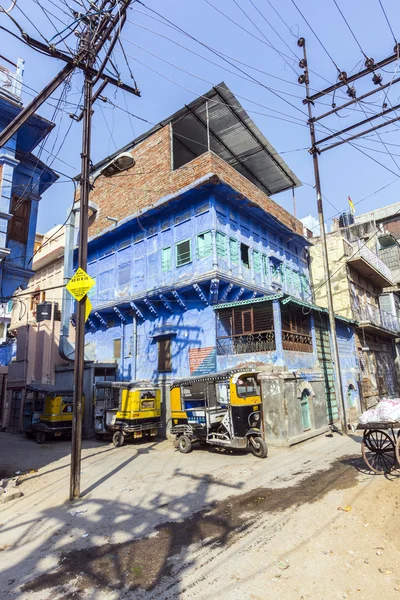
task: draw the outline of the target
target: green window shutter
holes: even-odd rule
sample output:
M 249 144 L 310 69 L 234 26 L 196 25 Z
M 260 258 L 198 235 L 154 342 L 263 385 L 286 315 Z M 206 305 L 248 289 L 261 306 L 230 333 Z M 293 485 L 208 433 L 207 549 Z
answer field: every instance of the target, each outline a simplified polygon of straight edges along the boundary
M 239 261 L 238 242 L 235 238 L 230 238 L 229 242 L 230 250 L 230 254 L 231 262 L 234 263 L 238 263 Z
M 272 260 L 270 261 L 271 267 L 271 272 L 272 280 L 276 282 L 282 283 L 282 267 L 280 263 Z
M 262 263 L 263 273 L 264 275 L 268 276 L 268 258 L 264 253 L 262 256 Z
M 261 259 L 259 251 L 253 250 L 253 267 L 255 272 L 257 273 L 261 273 Z
M 308 280 L 306 276 L 305 275 L 301 275 L 301 292 L 302 290 L 303 294 L 308 295 L 310 294 L 310 288 Z
M 292 275 L 292 277 L 293 285 L 296 290 L 296 291 L 300 291 L 301 285 L 300 280 L 300 276 L 297 272 L 293 272 Z
M 172 263 L 172 258 L 171 247 L 167 247 L 167 248 L 162 249 L 162 270 L 163 272 L 168 271 L 171 269 Z
M 211 255 L 212 251 L 212 241 L 211 232 L 209 231 L 197 235 L 196 239 L 197 249 L 197 259 L 201 259 Z
M 292 281 L 292 272 L 290 268 L 286 267 L 285 268 L 285 277 L 286 285 L 289 286 L 291 285 Z
M 227 255 L 226 240 L 226 235 L 218 231 L 216 233 L 216 243 L 217 255 L 222 257 L 226 257 Z

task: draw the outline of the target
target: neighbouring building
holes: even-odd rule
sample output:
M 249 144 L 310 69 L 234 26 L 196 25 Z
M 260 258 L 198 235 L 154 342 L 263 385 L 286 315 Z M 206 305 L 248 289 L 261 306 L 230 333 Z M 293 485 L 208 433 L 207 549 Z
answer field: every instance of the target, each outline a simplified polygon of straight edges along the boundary
M 22 426 L 27 385 L 34 384 L 49 386 L 55 384 L 55 366 L 62 362 L 58 350 L 60 333 L 61 305 L 62 290 L 64 281 L 63 276 L 65 237 L 65 229 L 61 226 L 57 226 L 45 234 L 36 234 L 35 253 L 32 265 L 33 274 L 26 289 L 20 289 L 15 292 L 12 302 L 13 306 L 10 329 L 16 340 L 16 352 L 8 366 L 7 392 L 1 417 L 3 427 L 19 430 Z
M 38 115 L 33 115 L 23 124 L 6 146 L 0 149 L 0 188 L 1 192 L 0 209 L 0 277 L 2 297 L 10 297 L 18 287 L 26 285 L 33 274 L 31 260 L 34 250 L 36 227 L 39 202 L 43 194 L 52 184 L 59 177 L 37 157 L 32 152 L 49 133 L 55 125 Z M 12 68 L 10 69 L 0 65 L 0 131 L 22 110 L 21 94 L 24 62 L 19 58 L 17 64 L 7 61 Z
M 400 334 L 399 316 L 393 299 L 386 300 L 386 291 L 393 289 L 394 283 L 392 271 L 378 255 L 376 249 L 376 239 L 363 239 L 352 226 L 340 227 L 336 226 L 334 231 L 327 235 L 327 241 L 334 310 L 338 314 L 356 323 L 356 349 L 360 370 L 360 384 L 362 400 L 364 409 L 375 404 L 381 396 L 399 396 L 399 390 L 395 367 L 395 340 Z M 325 278 L 323 265 L 321 239 L 313 238 L 313 245 L 310 250 L 310 263 L 315 302 L 322 306 L 327 306 Z
M 116 153 L 130 152 L 136 164 L 128 171 L 108 177 L 101 174 L 113 156 L 94 167 L 95 187 L 90 197 L 99 210 L 91 231 L 88 252 L 88 271 L 97 283 L 90 293 L 93 309 L 87 322 L 85 350 L 88 360 L 85 379 L 85 394 L 91 394 L 94 379 L 105 378 L 121 380 L 154 379 L 164 386 L 174 378 L 211 372 L 238 362 L 234 356 L 229 364 L 219 350 L 221 343 L 217 338 L 218 323 L 214 309 L 217 305 L 254 299 L 267 295 L 283 299 L 281 304 L 287 330 L 285 342 L 293 353 L 290 367 L 302 370 L 314 365 L 311 330 L 304 331 L 304 314 L 311 296 L 307 258 L 308 241 L 302 235 L 304 225 L 271 199 L 270 195 L 299 185 L 299 181 L 261 133 L 226 86 L 220 84 Z M 266 324 L 260 346 L 272 344 L 270 305 L 264 303 Z M 57 381 L 64 386 L 72 379 L 72 367 L 65 366 L 57 373 Z M 242 326 L 249 335 L 254 327 L 253 317 L 244 313 Z M 91 425 L 91 402 L 85 402 L 85 428 Z M 281 364 L 285 363 L 285 355 L 281 353 Z

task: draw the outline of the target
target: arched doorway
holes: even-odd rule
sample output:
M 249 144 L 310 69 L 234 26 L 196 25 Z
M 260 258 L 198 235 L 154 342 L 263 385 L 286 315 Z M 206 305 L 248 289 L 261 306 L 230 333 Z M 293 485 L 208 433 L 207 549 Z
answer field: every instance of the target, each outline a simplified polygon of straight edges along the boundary
M 300 399 L 301 407 L 301 412 L 303 431 L 307 431 L 307 430 L 311 429 L 310 401 L 310 390 L 305 388 L 302 392 Z

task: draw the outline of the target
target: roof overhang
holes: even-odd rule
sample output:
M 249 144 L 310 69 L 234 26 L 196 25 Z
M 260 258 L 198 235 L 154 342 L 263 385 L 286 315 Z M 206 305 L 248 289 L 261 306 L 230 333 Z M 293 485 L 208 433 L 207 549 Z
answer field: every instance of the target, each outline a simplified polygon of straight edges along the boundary
M 399 337 L 399 332 L 392 331 L 380 326 L 368 321 L 365 321 L 357 323 L 359 328 L 366 333 L 377 334 L 381 335 L 385 337 L 395 338 Z
M 94 165 L 93 173 L 98 172 L 106 164 L 122 152 L 129 151 L 166 125 L 172 124 L 174 147 L 174 167 L 177 168 L 210 149 L 268 195 L 303 185 L 258 128 L 225 83 L 221 83 L 204 94 L 114 153 Z
M 17 135 L 17 152 L 24 154 L 28 154 L 47 136 L 50 131 L 54 128 L 55 124 L 44 118 L 34 113 L 19 129 Z M 0 96 L 0 120 L 6 124 L 10 122 L 20 113 L 22 109 L 21 105 Z
M 378 270 L 368 261 L 360 255 L 357 255 L 353 257 L 348 259 L 347 262 L 351 267 L 366 278 L 372 283 L 378 287 L 384 288 L 393 286 L 393 281 L 387 278 L 383 273 Z

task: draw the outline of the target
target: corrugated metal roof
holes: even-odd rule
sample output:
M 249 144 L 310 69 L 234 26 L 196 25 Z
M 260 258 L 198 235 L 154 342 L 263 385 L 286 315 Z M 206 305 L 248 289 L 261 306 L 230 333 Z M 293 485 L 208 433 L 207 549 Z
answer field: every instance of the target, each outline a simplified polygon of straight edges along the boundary
M 174 156 L 175 166 L 182 164 L 207 150 L 208 146 L 207 127 L 207 103 L 210 138 L 210 149 L 258 187 L 271 195 L 302 184 L 258 128 L 225 83 L 221 83 L 176 113 L 169 119 L 173 126 L 174 137 L 180 142 L 174 145 Z
M 311 310 L 314 310 L 319 312 L 328 313 L 328 309 L 309 303 L 305 301 L 303 301 L 291 296 L 289 296 L 282 301 L 282 304 L 294 304 L 301 307 L 307 308 Z
M 210 149 L 263 191 L 270 195 L 301 185 L 299 180 L 258 128 L 225 83 L 221 83 L 204 94 L 111 155 L 105 158 L 94 166 L 94 171 L 98 170 L 120 153 L 130 150 L 164 126 L 172 122 L 174 137 L 174 168 L 179 167 L 208 150 L 207 119 L 207 103 L 210 135 Z
M 239 306 L 247 305 L 257 303 L 270 301 L 283 298 L 284 296 L 281 292 L 281 294 L 270 295 L 266 295 L 258 298 L 254 298 L 240 301 L 226 303 L 213 306 L 213 310 L 218 310 L 224 308 L 229 308 Z

